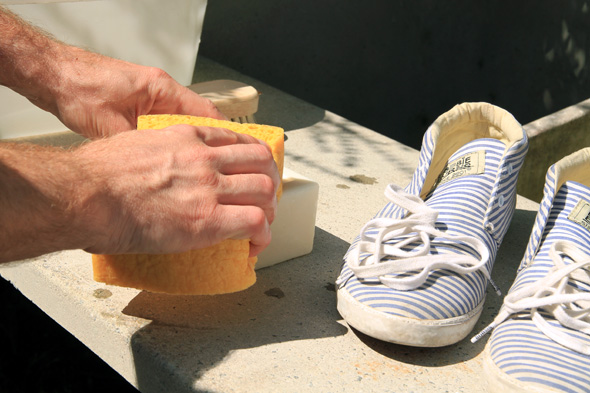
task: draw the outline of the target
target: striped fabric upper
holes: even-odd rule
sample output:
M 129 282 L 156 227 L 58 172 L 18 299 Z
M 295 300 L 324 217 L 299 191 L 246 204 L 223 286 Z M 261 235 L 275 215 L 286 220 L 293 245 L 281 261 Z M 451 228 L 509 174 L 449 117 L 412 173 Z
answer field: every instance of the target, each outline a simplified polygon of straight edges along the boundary
M 413 291 L 394 291 L 382 284 L 378 278 L 358 280 L 345 263 L 341 275 L 346 282 L 346 288 L 356 299 L 384 312 L 412 318 L 431 319 L 442 319 L 455 317 L 466 314 L 475 308 L 485 297 L 486 281 L 482 274 L 478 272 L 463 276 L 442 270 L 433 272 L 425 285 Z M 497 248 L 496 240 L 484 227 L 484 222 L 493 221 L 486 217 L 487 207 L 494 187 L 496 175 L 503 157 L 505 146 L 502 142 L 491 139 L 480 139 L 469 143 L 455 153 L 450 159 L 451 161 L 468 153 L 481 151 L 485 152 L 486 166 L 484 174 L 468 176 L 454 180 L 437 188 L 427 197 L 426 204 L 439 212 L 436 227 L 452 234 L 470 235 L 479 238 L 488 246 L 491 256 L 488 267 L 491 272 Z M 475 251 L 457 244 L 449 244 L 443 239 L 433 239 L 431 245 L 431 254 L 468 252 L 475 255 Z M 513 171 L 512 178 L 507 183 L 512 183 L 512 189 L 505 193 L 503 210 L 509 212 L 504 216 L 510 216 L 515 202 L 514 182 L 516 182 L 516 171 Z M 400 217 L 404 212 L 397 206 L 389 202 L 375 217 Z M 501 219 L 502 215 L 496 214 L 496 224 L 500 232 L 495 237 L 501 239 L 507 229 L 509 218 Z M 357 237 L 345 257 L 345 261 L 358 242 Z M 520 167 L 514 158 L 511 162 L 515 168 Z M 411 191 L 413 183 L 406 190 Z M 410 248 L 419 244 L 411 244 Z
M 560 344 L 540 330 L 531 317 L 529 310 L 519 313 L 495 327 L 488 343 L 487 360 L 493 363 L 493 368 L 515 380 L 522 386 L 559 392 L 590 392 L 590 353 L 583 354 Z M 545 192 L 525 256 L 522 262 L 516 279 L 509 293 L 523 289 L 552 274 L 555 264 L 549 253 L 551 246 L 558 242 L 569 242 L 574 244 L 577 250 L 590 260 L 590 230 L 572 219 L 572 215 L 579 202 L 590 205 L 590 188 L 574 181 L 566 181 L 555 194 L 555 167 L 551 167 L 547 174 Z M 562 332 L 571 337 L 576 337 L 590 349 L 590 333 L 564 327 L 551 315 L 541 308 L 540 313 L 557 332 Z M 590 284 L 578 281 L 570 280 L 566 289 L 570 293 L 590 292 Z M 586 300 L 586 323 L 590 322 L 588 312 L 589 304 Z M 574 263 L 566 254 L 564 260 L 566 265 Z M 584 306 L 581 302 L 577 307 Z
M 448 164 L 434 186 L 426 186 L 425 182 L 438 142 L 429 128 L 424 137 L 418 166 L 409 185 L 404 190 L 411 195 L 427 195 L 424 199 L 425 205 L 439 213 L 435 223 L 436 229 L 450 236 L 468 236 L 484 244 L 489 252 L 489 258 L 485 267 L 487 273 L 491 272 L 498 247 L 510 223 L 516 202 L 516 180 L 529 144 L 523 131 L 520 140 L 508 146 L 503 140 L 487 137 L 475 137 L 458 148 L 448 159 Z M 357 278 L 351 258 L 356 258 L 360 237 L 359 235 L 352 243 L 344 258 L 342 270 L 337 282 L 338 290 L 344 292 L 361 305 L 372 315 L 381 313 L 411 320 L 434 320 L 443 321 L 472 314 L 485 298 L 487 279 L 481 270 L 462 274 L 443 268 L 431 270 L 425 283 L 409 290 L 394 289 L 386 284 L 387 277 L 401 278 L 414 276 L 416 271 L 373 277 Z M 471 255 L 475 258 L 480 258 L 479 253 L 471 245 L 450 240 L 445 236 L 430 238 L 429 258 L 436 262 L 438 255 Z M 374 219 L 406 219 L 413 216 L 403 208 L 390 202 L 378 212 Z M 482 165 L 480 172 L 455 176 L 454 172 L 466 158 L 479 161 Z M 403 250 L 410 251 L 423 247 L 424 243 L 418 241 L 403 245 Z M 386 245 L 402 242 L 408 236 L 401 236 L 382 243 Z M 404 259 L 385 257 L 382 262 L 394 260 L 403 264 Z M 369 259 L 370 253 L 361 253 L 359 260 Z
M 542 236 L 547 226 L 549 214 L 554 202 L 556 189 L 556 177 L 555 170 L 556 166 L 552 165 L 549 169 L 546 175 L 543 193 L 543 198 L 539 206 L 539 208 L 524 257 L 519 268 L 519 270 L 524 268 L 530 264 L 535 256 L 541 243 Z

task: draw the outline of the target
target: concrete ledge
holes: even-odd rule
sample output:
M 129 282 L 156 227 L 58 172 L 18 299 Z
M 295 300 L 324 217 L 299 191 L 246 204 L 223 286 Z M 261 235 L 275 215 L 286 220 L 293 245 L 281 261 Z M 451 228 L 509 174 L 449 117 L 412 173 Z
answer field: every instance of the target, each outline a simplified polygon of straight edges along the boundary
M 529 123 L 524 126 L 526 132 L 529 138 L 530 146 L 525 162 L 519 176 L 518 193 L 532 200 L 540 202 L 542 195 L 546 172 L 549 167 L 560 159 L 582 148 L 590 145 L 590 99 L 589 99 Z
M 344 254 L 360 228 L 386 202 L 382 192 L 388 183 L 407 185 L 418 163 L 419 152 L 362 126 L 220 66 L 200 59 L 201 78 L 240 80 L 254 86 L 263 94 L 259 122 L 282 125 L 289 130 L 284 165 L 318 182 L 320 186 L 313 252 L 309 254 L 259 271 L 257 283 L 246 291 L 220 296 L 182 296 L 162 295 L 100 284 L 92 280 L 90 255 L 79 250 L 59 252 L 24 262 L 0 265 L 0 274 L 81 341 L 142 392 L 306 392 L 413 391 L 444 392 L 481 391 L 481 356 L 486 339 L 471 345 L 467 339 L 453 346 L 432 349 L 406 347 L 378 341 L 350 329 L 337 312 L 334 285 Z M 539 205 L 519 196 L 513 221 L 496 258 L 492 279 L 505 291 L 511 286 Z M 502 299 L 492 293 L 486 301 L 483 313 L 474 330 L 474 334 L 491 322 L 497 313 Z

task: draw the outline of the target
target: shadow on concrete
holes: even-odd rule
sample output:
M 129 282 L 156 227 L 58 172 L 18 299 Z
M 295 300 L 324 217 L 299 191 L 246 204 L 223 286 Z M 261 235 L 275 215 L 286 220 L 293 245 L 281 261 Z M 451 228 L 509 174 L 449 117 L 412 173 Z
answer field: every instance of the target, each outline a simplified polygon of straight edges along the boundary
M 142 392 L 175 391 L 181 392 L 216 391 L 215 383 L 230 377 L 224 368 L 224 362 L 232 362 L 233 356 L 271 364 L 285 354 L 269 354 L 266 346 L 285 342 L 340 337 L 350 330 L 337 312 L 333 283 L 339 272 L 342 257 L 350 244 L 316 227 L 314 253 L 269 268 L 258 270 L 258 282 L 247 290 L 238 293 L 211 297 L 201 296 L 173 296 L 143 292 L 134 298 L 122 313 L 152 321 L 133 335 L 131 343 L 137 375 L 138 387 Z M 476 357 L 484 350 L 487 336 L 474 345 L 469 342 L 471 335 L 457 344 L 440 348 L 415 348 L 382 342 L 352 330 L 358 339 L 367 347 L 385 357 L 401 363 L 395 366 L 441 367 L 460 364 Z M 512 223 L 497 256 L 493 277 L 505 295 L 515 276 L 516 270 L 524 253 L 536 211 L 517 209 Z M 491 322 L 500 308 L 502 299 L 491 291 L 487 299 L 482 316 L 473 333 L 474 335 Z M 239 361 L 233 359 L 231 377 L 239 381 Z M 465 372 L 479 373 L 465 364 Z M 265 357 L 262 361 L 257 353 Z
M 307 142 L 303 145 L 298 145 L 294 137 L 286 142 L 285 156 L 287 161 L 291 163 L 297 163 L 298 168 L 303 165 L 309 168 L 311 173 L 319 172 L 323 175 L 329 175 L 341 179 L 343 183 L 362 182 L 361 179 L 351 179 L 352 176 L 361 174 L 368 177 L 383 177 L 375 173 L 366 173 L 366 168 L 372 166 L 366 163 L 377 159 L 381 164 L 378 168 L 383 170 L 392 174 L 402 174 L 407 179 L 411 178 L 417 164 L 418 152 L 410 147 L 401 145 L 397 142 L 370 131 L 363 127 L 351 121 L 327 111 L 321 121 L 304 131 L 306 140 L 311 139 L 312 143 Z M 387 175 L 387 181 L 392 182 L 391 178 Z M 392 154 L 393 150 L 398 154 Z
M 590 18 L 587 2 L 574 0 L 566 3 L 546 0 L 510 2 L 493 1 L 484 3 L 461 0 L 442 2 L 429 0 L 405 1 L 338 2 L 333 0 L 290 0 L 286 1 L 254 0 L 247 2 L 218 0 L 209 3 L 204 24 L 200 52 L 208 57 L 333 112 L 346 117 L 408 145 L 419 148 L 421 134 L 436 117 L 457 103 L 469 101 L 486 101 L 507 109 L 523 124 L 588 98 L 590 83 L 590 42 L 587 28 Z
M 274 125 L 282 128 L 287 131 L 309 127 L 321 121 L 324 117 L 326 112 L 322 109 L 293 96 L 286 95 L 278 89 L 267 85 L 254 78 L 250 77 L 216 62 L 199 54 L 195 67 L 193 78 L 193 83 L 203 82 L 221 79 L 228 79 L 237 81 L 248 84 L 257 89 L 260 95 L 259 98 L 258 110 L 254 115 L 256 123 Z
M 341 258 L 349 247 L 348 243 L 316 227 L 315 246 L 313 253 L 275 266 L 257 271 L 257 283 L 247 290 L 238 293 L 216 296 L 175 296 L 143 292 L 134 298 L 123 311 L 124 314 L 151 320 L 149 324 L 133 335 L 131 343 L 137 374 L 139 390 L 143 392 L 172 391 L 189 392 L 199 391 L 200 379 L 211 369 L 222 363 L 238 350 L 257 348 L 286 341 L 307 340 L 334 337 L 345 334 L 348 330 L 339 323 L 333 283 L 339 271 Z M 212 376 L 207 376 L 209 384 Z

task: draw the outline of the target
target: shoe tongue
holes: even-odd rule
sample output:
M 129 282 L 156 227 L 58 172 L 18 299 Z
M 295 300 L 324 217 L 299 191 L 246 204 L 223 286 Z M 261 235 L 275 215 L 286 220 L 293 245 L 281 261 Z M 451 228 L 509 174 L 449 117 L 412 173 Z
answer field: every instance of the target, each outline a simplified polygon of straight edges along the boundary
M 484 138 L 471 141 L 464 145 L 452 154 L 448 160 L 447 163 L 439 175 L 429 194 L 431 194 L 439 187 L 443 185 L 463 178 L 472 175 L 483 175 L 487 172 L 496 171 L 501 157 L 504 151 L 505 147 L 504 143 L 495 139 Z M 494 172 L 493 177 L 496 177 Z
M 578 224 L 584 228 L 588 231 L 590 231 L 590 203 L 583 199 L 579 199 L 573 208 L 568 214 L 567 219 L 574 222 Z
M 544 232 L 543 236 L 546 240 L 542 243 L 540 253 L 547 254 L 552 243 L 558 240 L 565 240 L 576 244 L 580 250 L 589 255 L 590 255 L 590 212 L 590 188 L 574 181 L 566 181 L 556 193 Z M 566 265 L 572 262 L 569 258 L 565 258 Z
M 473 175 L 479 175 L 485 172 L 485 162 L 486 154 L 485 150 L 480 150 L 466 151 L 462 149 L 461 150 L 452 155 L 442 172 L 437 179 L 437 184 L 441 185 L 464 176 Z
M 566 181 L 560 188 L 556 194 L 555 199 L 553 203 L 552 214 L 556 215 L 556 220 L 549 220 L 548 224 L 552 226 L 559 225 L 559 221 L 566 220 L 577 225 L 573 226 L 577 229 L 575 234 L 584 237 L 583 241 L 590 241 L 590 187 L 584 185 L 573 181 Z
M 571 222 L 578 224 L 578 243 L 581 241 L 587 244 L 590 240 L 590 202 L 576 194 L 568 192 L 571 189 L 581 189 L 587 192 L 586 195 L 590 196 L 590 188 L 579 183 L 567 181 L 560 189 L 559 195 L 563 188 L 566 200 L 564 210 L 562 214 Z M 586 291 L 588 291 L 588 283 L 585 283 Z M 590 267 L 586 267 L 585 270 L 590 271 Z

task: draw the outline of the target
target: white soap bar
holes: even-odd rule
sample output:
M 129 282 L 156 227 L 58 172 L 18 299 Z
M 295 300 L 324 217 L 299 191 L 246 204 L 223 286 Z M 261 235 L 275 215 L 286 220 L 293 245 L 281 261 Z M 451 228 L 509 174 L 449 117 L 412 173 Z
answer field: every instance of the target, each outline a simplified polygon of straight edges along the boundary
M 307 254 L 312 251 L 315 232 L 315 225 L 319 187 L 317 183 L 285 167 L 283 173 L 283 193 L 279 203 L 276 218 L 271 226 L 272 236 L 271 244 L 259 255 L 256 269 L 267 267 Z

